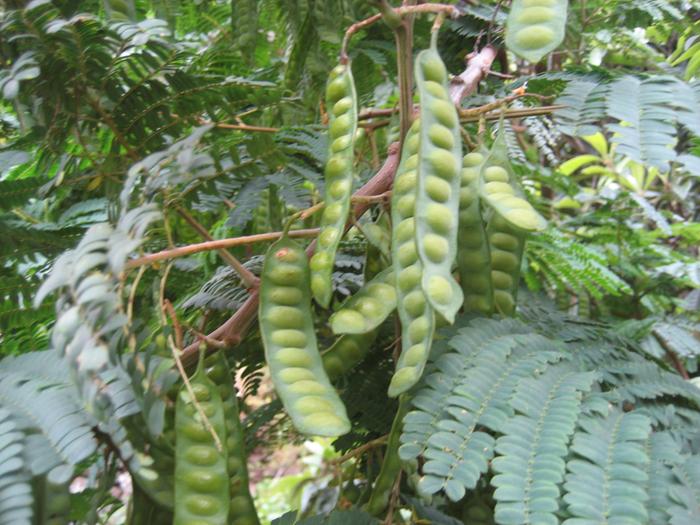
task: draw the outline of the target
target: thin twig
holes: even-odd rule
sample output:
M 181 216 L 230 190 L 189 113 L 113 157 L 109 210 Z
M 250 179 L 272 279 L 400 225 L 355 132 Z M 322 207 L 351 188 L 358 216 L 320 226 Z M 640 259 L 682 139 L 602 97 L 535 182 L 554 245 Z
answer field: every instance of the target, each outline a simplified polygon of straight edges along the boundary
M 220 249 L 280 239 L 282 232 L 270 232 L 268 233 L 251 235 L 210 241 L 183 246 L 146 255 L 129 261 L 126 265 L 126 269 L 134 268 L 164 260 L 186 256 L 206 251 L 218 250 Z M 313 237 L 320 233 L 318 228 L 309 229 L 295 230 L 289 232 L 289 236 L 298 238 Z
M 227 129 L 239 130 L 252 132 L 275 133 L 281 130 L 278 128 L 268 127 L 248 125 L 243 123 L 235 124 L 222 123 L 209 121 L 204 119 L 199 119 L 198 122 L 202 125 L 211 125 L 218 128 Z
M 247 268 L 234 256 L 224 249 L 219 249 L 218 252 L 224 261 L 231 266 L 238 275 L 247 289 L 259 287 L 259 278 Z M 215 240 L 209 233 L 191 214 L 181 207 L 176 207 L 177 211 L 193 229 L 197 231 L 201 237 L 208 241 L 213 241 Z
M 212 436 L 215 442 L 218 451 L 222 453 L 223 449 L 222 443 L 219 437 L 205 413 L 197 400 L 191 384 L 179 355 L 181 346 L 175 343 L 171 334 L 168 338 L 172 353 L 181 377 L 190 397 L 190 399 L 201 419 L 202 423 L 206 429 Z M 166 300 L 163 306 L 172 320 L 177 339 L 181 340 L 182 336 L 176 314 L 170 302 Z
M 352 450 L 341 456 L 330 461 L 331 464 L 340 464 L 345 462 L 353 458 L 361 455 L 370 449 L 384 445 L 388 440 L 388 434 L 385 435 L 370 441 Z

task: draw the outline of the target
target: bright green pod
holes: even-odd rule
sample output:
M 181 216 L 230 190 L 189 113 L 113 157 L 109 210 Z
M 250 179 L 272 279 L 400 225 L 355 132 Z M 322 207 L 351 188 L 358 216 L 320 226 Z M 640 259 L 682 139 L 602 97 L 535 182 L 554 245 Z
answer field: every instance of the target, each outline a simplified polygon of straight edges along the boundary
M 350 427 L 345 408 L 324 370 L 315 335 L 309 288 L 309 265 L 303 248 L 293 240 L 284 237 L 269 247 L 265 259 L 261 279 L 259 310 L 260 331 L 273 384 L 287 412 L 298 431 L 304 434 L 333 437 L 348 433 Z M 276 288 L 286 285 L 268 277 L 277 274 L 278 267 L 295 267 L 302 279 L 298 287 L 302 294 L 302 299 L 295 307 L 301 315 L 300 324 L 293 329 L 281 329 L 270 312 L 281 305 L 275 301 Z M 310 397 L 324 399 L 326 409 L 311 413 L 301 408 L 309 404 L 304 400 Z
M 206 359 L 207 375 L 216 385 L 221 396 L 226 428 L 227 467 L 230 503 L 229 508 L 229 525 L 260 524 L 252 497 L 249 490 L 249 477 L 247 467 L 247 456 L 245 448 L 245 437 L 240 418 L 240 409 L 231 371 L 222 349 Z
M 196 411 L 187 386 L 183 385 L 178 394 L 176 403 L 175 424 L 176 439 L 175 448 L 175 494 L 174 525 L 189 525 L 193 523 L 212 525 L 223 525 L 228 522 L 229 502 L 228 472 L 226 467 L 228 454 L 225 445 L 222 450 L 218 450 L 215 439 L 201 419 L 200 414 Z M 226 443 L 227 438 L 222 400 L 217 386 L 208 378 L 201 361 L 190 383 L 198 398 L 207 398 L 206 403 L 213 409 L 207 418 L 222 445 Z M 193 423 L 200 426 L 209 433 L 206 440 L 194 440 L 190 438 L 190 432 L 186 431 Z M 215 480 L 206 484 L 209 479 Z
M 354 368 L 364 360 L 377 336 L 378 332 L 376 329 L 369 332 L 357 334 L 346 334 L 341 336 L 334 342 L 332 346 L 322 353 L 323 366 L 331 381 L 334 381 Z
M 482 166 L 479 194 L 483 202 L 489 205 L 499 215 L 516 228 L 526 232 L 542 231 L 546 228 L 547 222 L 522 195 L 522 193 L 516 184 L 516 178 L 509 160 L 504 130 L 502 126 L 493 145 Z M 494 174 L 502 173 L 501 169 L 507 173 L 507 182 L 502 181 L 503 177 L 497 177 L 501 180 L 494 180 Z
M 366 333 L 376 328 L 393 312 L 396 307 L 397 298 L 394 283 L 395 279 L 393 268 L 387 268 L 378 274 L 375 278 L 368 282 L 355 294 L 347 299 L 341 306 L 330 318 L 330 324 L 334 334 L 355 334 Z
M 527 233 L 521 229 L 515 227 L 496 212 L 490 218 L 487 228 L 487 234 L 491 255 L 491 280 L 493 287 L 494 311 L 506 316 L 514 316 L 520 275 L 520 270 Z
M 422 287 L 433 309 L 451 323 L 463 302 L 463 292 L 451 274 L 457 251 L 458 217 L 460 194 L 460 174 L 462 166 L 462 151 L 459 121 L 456 109 L 447 94 L 447 73 L 434 44 L 430 49 L 422 51 L 416 58 L 414 70 L 420 101 L 420 133 L 419 160 L 415 207 L 416 228 L 415 237 L 417 250 L 423 266 Z M 435 89 L 435 83 L 441 86 L 443 90 Z
M 349 211 L 353 176 L 354 146 L 358 120 L 357 109 L 357 98 L 350 63 L 335 67 L 331 73 L 326 91 L 326 103 L 331 110 L 329 114 L 329 154 L 325 172 L 325 208 L 321 218 L 319 241 L 311 261 L 311 290 L 317 303 L 326 308 L 330 305 L 332 294 L 332 273 L 337 249 L 343 234 Z
M 568 0 L 513 0 L 506 24 L 506 44 L 509 50 L 532 63 L 537 63 L 546 55 L 558 47 L 562 42 L 565 35 L 568 6 Z
M 431 347 L 435 324 L 435 313 L 428 300 L 422 286 L 424 267 L 417 253 L 415 236 L 416 220 L 414 216 L 415 208 L 415 196 L 417 189 L 417 179 L 415 169 L 420 147 L 420 121 L 416 120 L 408 133 L 403 148 L 401 161 L 396 173 L 392 195 L 392 257 L 397 300 L 397 308 L 402 328 L 402 351 L 398 359 L 395 373 L 391 381 L 388 392 L 390 397 L 395 397 L 411 388 L 421 376 Z M 421 340 L 411 339 L 417 335 L 415 328 L 411 334 L 410 327 L 417 321 L 422 321 L 424 332 Z M 421 352 L 408 352 L 415 346 L 420 346 Z M 411 205 L 400 205 L 411 198 Z
M 400 437 L 403 426 L 403 420 L 408 410 L 410 403 L 406 395 L 400 397 L 398 410 L 393 421 L 387 442 L 384 458 L 380 472 L 374 483 L 368 503 L 366 505 L 366 511 L 375 516 L 383 515 L 388 504 L 391 493 L 397 478 L 401 470 L 401 461 L 399 455 Z

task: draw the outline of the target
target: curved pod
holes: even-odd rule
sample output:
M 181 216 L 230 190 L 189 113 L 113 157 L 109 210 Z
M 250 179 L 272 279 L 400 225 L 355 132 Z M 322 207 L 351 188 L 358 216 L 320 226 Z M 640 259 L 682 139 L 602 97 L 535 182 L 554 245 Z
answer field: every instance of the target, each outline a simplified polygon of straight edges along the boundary
M 393 268 L 388 268 L 381 272 L 368 282 L 355 294 L 347 299 L 343 304 L 330 318 L 331 328 L 335 334 L 357 334 L 366 333 L 375 329 L 396 309 L 397 298 L 394 283 L 394 277 Z
M 515 227 L 497 213 L 493 213 L 487 228 L 487 233 L 491 255 L 491 280 L 493 284 L 493 292 L 495 311 L 506 316 L 512 316 L 515 310 L 521 265 L 527 233 Z
M 422 287 L 422 280 L 424 269 L 416 248 L 416 227 L 415 208 L 418 173 L 418 153 L 420 141 L 420 121 L 416 120 L 407 134 L 404 144 L 401 161 L 396 174 L 392 191 L 392 255 L 397 297 L 397 308 L 402 328 L 402 349 L 388 390 L 389 396 L 395 397 L 406 391 L 418 382 L 423 372 L 432 343 L 435 327 L 435 313 Z
M 309 291 L 309 270 L 306 255 L 302 247 L 289 238 L 284 237 L 269 247 L 265 259 L 261 280 L 259 314 L 260 330 L 265 350 L 266 359 L 274 386 L 295 427 L 303 434 L 335 437 L 347 433 L 350 427 L 345 408 L 324 370 L 314 330 Z M 290 318 L 294 318 L 294 328 L 290 327 Z
M 314 298 L 321 306 L 328 307 L 332 296 L 332 273 L 337 249 L 343 234 L 349 211 L 353 178 L 354 145 L 357 126 L 357 99 L 350 64 L 336 66 L 331 73 L 326 91 L 326 101 L 329 112 L 329 151 L 325 171 L 325 205 L 321 219 L 321 230 L 315 252 L 310 262 L 311 272 L 311 287 Z
M 373 330 L 366 333 L 356 334 L 346 334 L 341 336 L 334 342 L 332 346 L 325 351 L 321 355 L 324 368 L 331 381 L 334 381 L 351 370 L 365 359 L 371 346 L 377 337 L 379 331 Z
M 558 47 L 564 39 L 566 26 L 568 4 L 568 0 L 513 0 L 511 8 L 506 25 L 506 44 L 509 49 L 523 58 L 533 63 L 537 63 L 546 55 Z
M 447 84 L 447 71 L 436 49 L 432 47 L 418 54 L 415 66 L 416 81 L 420 97 L 421 118 L 418 174 L 415 210 L 416 226 L 415 238 L 418 254 L 423 265 L 422 286 L 432 307 L 451 324 L 455 316 L 463 301 L 462 291 L 452 275 L 452 266 L 456 256 L 460 182 L 462 163 L 461 139 L 457 112 L 448 95 Z

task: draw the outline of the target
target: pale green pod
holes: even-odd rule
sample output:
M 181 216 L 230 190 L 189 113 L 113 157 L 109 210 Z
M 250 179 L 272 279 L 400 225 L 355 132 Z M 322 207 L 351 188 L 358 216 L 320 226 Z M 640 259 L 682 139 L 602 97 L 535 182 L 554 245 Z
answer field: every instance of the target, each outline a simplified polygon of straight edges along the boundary
M 330 324 L 334 334 L 355 334 L 366 333 L 376 328 L 393 312 L 396 307 L 397 298 L 394 284 L 395 278 L 393 268 L 387 268 L 378 274 L 375 278 L 368 282 L 355 294 L 347 299 L 341 306 L 330 318 Z
M 435 47 L 430 48 L 418 54 L 414 65 L 416 83 L 420 98 L 420 138 L 418 176 L 415 206 L 415 235 L 417 251 L 423 266 L 422 287 L 433 309 L 451 323 L 463 302 L 462 290 L 452 275 L 452 266 L 456 258 L 457 246 L 459 199 L 462 162 L 462 149 L 458 114 L 448 95 L 447 84 L 447 71 Z
M 324 368 L 331 381 L 334 381 L 351 370 L 365 359 L 370 349 L 378 334 L 378 330 L 373 330 L 369 332 L 358 334 L 346 334 L 339 337 L 333 344 L 333 345 L 321 354 Z
M 306 255 L 301 246 L 285 236 L 268 248 L 261 278 L 259 314 L 260 330 L 265 350 L 266 359 L 274 386 L 296 429 L 303 434 L 334 437 L 347 433 L 350 427 L 345 408 L 324 370 L 315 335 L 309 288 L 309 270 Z M 279 288 L 295 286 L 302 293 L 299 302 L 293 305 L 276 301 Z M 294 328 L 288 328 L 288 313 L 279 307 L 294 308 L 299 314 L 299 324 Z M 318 410 L 308 410 L 313 401 L 319 399 Z
M 491 279 L 490 256 L 489 247 L 482 218 L 479 194 L 481 168 L 489 152 L 483 150 L 478 152 L 473 152 L 465 156 L 463 160 L 460 195 L 458 246 L 457 260 L 461 286 L 464 296 L 464 311 L 469 312 L 478 312 L 486 315 L 490 314 L 493 308 L 493 295 Z
M 411 388 L 421 377 L 432 343 L 435 326 L 435 312 L 431 306 L 422 287 L 423 267 L 416 250 L 415 229 L 415 198 L 417 183 L 418 154 L 420 137 L 419 133 L 420 121 L 416 120 L 412 126 L 405 140 L 401 160 L 394 182 L 392 197 L 392 256 L 397 298 L 397 308 L 402 328 L 402 349 L 388 390 L 389 396 L 395 397 Z M 423 336 L 419 339 L 413 339 L 419 335 Z
M 249 490 L 249 478 L 247 466 L 247 456 L 245 448 L 245 437 L 243 427 L 240 420 L 240 410 L 231 372 L 223 351 L 222 349 L 205 360 L 207 375 L 216 385 L 221 396 L 226 430 L 227 468 L 230 500 L 228 525 L 260 525 L 254 502 Z
M 176 434 L 174 518 L 173 525 L 188 525 L 192 523 L 200 523 L 204 525 L 223 525 L 227 524 L 230 504 L 227 465 L 227 450 L 225 446 L 219 451 L 214 437 L 204 423 L 195 407 L 188 388 L 184 384 L 178 394 L 176 405 L 175 430 Z M 221 443 L 226 444 L 226 432 L 222 400 L 217 387 L 206 375 L 201 362 L 195 374 L 190 380 L 191 387 L 196 399 Z
M 336 66 L 331 73 L 326 91 L 326 101 L 329 112 L 329 152 L 325 170 L 325 205 L 321 218 L 321 229 L 315 251 L 311 261 L 311 289 L 315 300 L 323 307 L 328 307 L 332 296 L 332 274 L 337 249 L 343 235 L 350 207 L 353 171 L 355 137 L 357 129 L 357 99 L 350 64 Z
M 491 255 L 491 279 L 493 286 L 494 307 L 496 312 L 511 317 L 515 312 L 521 265 L 527 233 L 521 229 L 515 227 L 497 213 L 493 213 L 488 223 L 487 232 Z
M 508 153 L 503 126 L 482 166 L 479 193 L 482 200 L 492 208 L 503 218 L 514 227 L 527 232 L 542 231 L 548 226 L 546 221 L 523 196 L 516 184 L 516 178 L 508 158 Z M 507 175 L 507 182 L 502 181 Z
M 568 0 L 513 0 L 506 25 L 506 44 L 508 49 L 525 59 L 533 63 L 537 63 L 546 55 L 558 47 L 562 42 L 565 35 L 568 6 Z

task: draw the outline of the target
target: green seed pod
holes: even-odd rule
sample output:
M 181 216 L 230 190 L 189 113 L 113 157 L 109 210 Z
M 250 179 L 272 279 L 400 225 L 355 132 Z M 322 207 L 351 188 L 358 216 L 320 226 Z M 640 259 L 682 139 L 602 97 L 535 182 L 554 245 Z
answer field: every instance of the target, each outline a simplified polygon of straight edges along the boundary
M 410 403 L 406 395 L 400 397 L 399 406 L 392 424 L 380 473 L 376 479 L 365 510 L 372 515 L 379 516 L 383 514 L 388 504 L 390 496 L 396 480 L 401 470 L 401 461 L 399 457 L 400 436 L 403 428 L 403 420 L 408 410 Z
M 176 437 L 175 482 L 175 508 L 173 524 L 178 525 L 187 525 L 194 523 L 223 525 L 227 523 L 229 508 L 228 474 L 226 469 L 227 451 L 225 447 L 221 450 L 217 449 L 215 440 L 203 423 L 197 412 L 191 415 L 194 405 L 187 388 L 184 384 L 177 395 L 175 425 Z M 202 360 L 190 382 L 197 398 L 208 398 L 207 405 L 211 408 L 208 420 L 221 443 L 226 443 L 226 432 L 222 401 L 218 388 L 205 374 Z M 207 439 L 194 441 L 190 437 L 190 432 L 186 431 L 192 424 L 201 426 L 208 434 Z
M 386 267 L 390 260 L 391 240 L 391 227 L 389 214 L 383 212 L 375 222 L 363 225 L 363 232 L 367 239 L 367 247 L 364 272 L 365 282 L 369 282 Z
M 429 304 L 422 286 L 424 267 L 418 256 L 415 237 L 416 221 L 414 217 L 417 182 L 416 172 L 411 167 L 416 161 L 420 142 L 416 142 L 415 136 L 420 138 L 420 122 L 416 120 L 407 135 L 394 183 L 392 197 L 392 250 L 398 312 L 402 327 L 402 350 L 396 366 L 396 371 L 389 387 L 389 396 L 395 397 L 412 387 L 421 375 L 431 347 L 435 321 L 435 312 Z M 408 351 L 418 342 L 412 343 L 409 330 L 413 323 L 420 319 L 425 320 L 424 338 L 419 342 L 427 351 L 418 359 Z
M 330 319 L 331 328 L 335 334 L 365 333 L 375 329 L 393 312 L 396 307 L 395 277 L 392 268 L 388 268 L 380 273 L 371 281 L 365 284 L 357 293 L 346 300 Z
M 295 427 L 304 434 L 335 437 L 348 432 L 350 427 L 345 408 L 324 371 L 322 361 L 318 351 L 309 294 L 309 270 L 306 257 L 301 246 L 289 238 L 284 237 L 270 247 L 266 255 L 261 279 L 259 313 L 260 330 L 273 384 Z M 279 268 L 293 265 L 301 276 L 298 288 L 302 294 L 302 299 L 295 307 L 301 316 L 301 323 L 294 328 L 281 328 L 287 323 L 275 319 L 270 313 L 281 305 L 274 300 L 277 287 L 289 285 L 269 278 Z M 301 409 L 307 405 L 305 399 L 311 396 L 319 397 L 327 401 L 332 410 L 325 410 L 309 414 Z
M 479 190 L 480 197 L 499 215 L 509 222 L 512 226 L 526 232 L 540 231 L 547 227 L 546 221 L 521 195 L 519 188 L 515 185 L 516 179 L 509 161 L 507 147 L 505 140 L 504 128 L 502 127 L 482 167 L 481 173 L 482 175 Z M 494 177 L 504 179 L 503 172 L 507 175 L 508 182 L 493 179 Z
M 482 218 L 478 193 L 479 185 L 479 179 L 478 174 L 487 155 L 487 151 L 471 152 L 464 157 L 460 192 L 463 197 L 460 200 L 458 242 L 458 248 L 457 259 L 461 285 L 464 296 L 464 311 L 474 311 L 487 315 L 491 313 L 493 302 L 490 268 L 490 253 Z
M 322 359 L 324 368 L 330 379 L 334 381 L 351 370 L 361 362 L 366 356 L 372 344 L 376 339 L 378 332 L 376 329 L 366 333 L 350 334 L 343 335 L 336 340 L 332 346 L 322 353 Z
M 249 477 L 247 467 L 247 457 L 245 447 L 245 437 L 240 418 L 240 410 L 231 372 L 223 351 L 218 351 L 206 360 L 208 377 L 216 384 L 221 397 L 226 426 L 227 472 L 226 482 L 229 487 L 229 494 L 230 500 L 228 525 L 260 525 L 253 499 L 249 491 Z
M 513 0 L 506 25 L 506 44 L 508 49 L 525 59 L 533 63 L 537 63 L 546 55 L 558 47 L 564 39 L 565 34 L 568 4 L 568 0 Z
M 357 128 L 357 99 L 350 64 L 337 66 L 331 74 L 326 92 L 326 103 L 331 110 L 329 125 L 329 156 L 325 171 L 326 187 L 324 200 L 325 208 L 321 221 L 321 231 L 316 251 L 311 260 L 312 275 L 311 286 L 313 296 L 317 303 L 326 308 L 330 305 L 332 294 L 332 274 L 335 255 L 344 230 L 350 206 L 351 191 L 353 175 L 354 145 Z
M 495 212 L 488 223 L 487 232 L 491 253 L 491 280 L 493 284 L 493 295 L 496 311 L 507 316 L 512 316 L 515 310 L 521 263 L 527 233 L 515 227 Z
M 461 140 L 456 109 L 447 95 L 447 72 L 434 46 L 418 54 L 415 64 L 416 83 L 421 100 L 421 115 L 418 178 L 415 203 L 416 228 L 415 239 L 420 260 L 423 265 L 422 286 L 432 307 L 451 323 L 463 301 L 462 291 L 452 276 L 452 265 L 456 256 L 458 225 L 455 219 L 458 215 L 460 195 L 460 174 L 462 166 Z M 445 89 L 442 94 L 431 84 L 436 83 Z

